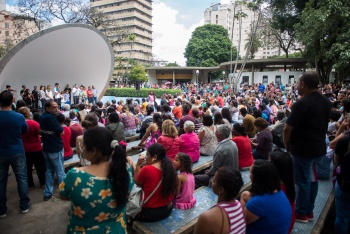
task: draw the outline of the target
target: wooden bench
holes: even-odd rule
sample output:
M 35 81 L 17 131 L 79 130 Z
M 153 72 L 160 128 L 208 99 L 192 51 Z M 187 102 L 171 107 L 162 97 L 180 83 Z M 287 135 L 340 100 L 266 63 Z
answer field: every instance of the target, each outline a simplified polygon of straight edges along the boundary
M 303 223 L 295 222 L 294 227 L 292 233 L 306 233 L 319 234 L 322 230 L 326 219 L 328 215 L 334 201 L 333 185 L 331 179 L 326 180 L 318 180 L 318 192 L 315 203 L 314 212 L 314 220 L 307 223 Z
M 199 215 L 203 213 L 209 209 L 217 203 L 217 196 L 213 193 L 211 188 L 207 187 L 202 187 L 194 191 L 194 195 L 197 201 L 195 207 L 191 209 L 186 210 L 174 209 L 169 217 L 163 220 L 156 222 L 146 222 L 134 221 L 133 226 L 134 230 L 138 233 L 148 233 L 146 234 L 155 233 L 192 233 L 195 225 L 198 219 Z M 244 182 L 244 186 L 242 187 L 241 192 L 248 189 L 250 186 L 250 182 L 249 171 L 242 171 L 242 177 Z

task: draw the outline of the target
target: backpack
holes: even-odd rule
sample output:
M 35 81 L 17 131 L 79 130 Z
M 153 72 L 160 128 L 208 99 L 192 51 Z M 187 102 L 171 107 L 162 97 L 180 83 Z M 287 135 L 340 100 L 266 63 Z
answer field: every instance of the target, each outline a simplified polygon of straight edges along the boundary
M 348 152 L 342 157 L 339 167 L 340 165 L 340 174 L 337 175 L 337 181 L 342 191 L 350 193 L 350 152 Z
M 285 148 L 284 145 L 282 138 L 274 131 L 273 130 L 271 131 L 273 138 L 273 142 L 277 147 L 281 148 Z

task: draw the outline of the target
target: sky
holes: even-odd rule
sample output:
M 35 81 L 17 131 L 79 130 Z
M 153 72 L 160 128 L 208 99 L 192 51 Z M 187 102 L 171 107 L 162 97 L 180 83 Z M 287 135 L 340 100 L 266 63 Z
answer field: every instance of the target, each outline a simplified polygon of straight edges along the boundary
M 222 3 L 224 4 L 229 2 L 229 0 L 153 0 L 153 53 L 157 59 L 161 59 L 170 62 L 175 62 L 182 66 L 185 66 L 186 60 L 183 55 L 187 44 L 195 28 L 204 24 L 204 12 L 206 8 L 210 7 L 211 3 Z M 7 10 L 12 11 L 16 4 L 16 0 L 6 0 L 7 6 Z

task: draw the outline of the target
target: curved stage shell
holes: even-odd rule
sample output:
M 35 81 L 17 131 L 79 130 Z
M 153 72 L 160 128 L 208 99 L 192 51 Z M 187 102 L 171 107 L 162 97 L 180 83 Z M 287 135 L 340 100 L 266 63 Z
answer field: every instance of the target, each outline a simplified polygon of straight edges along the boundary
M 53 90 L 55 82 L 59 83 L 62 91 L 68 83 L 71 89 L 74 84 L 83 85 L 86 87 L 94 85 L 98 92 L 98 98 L 100 99 L 107 88 L 114 69 L 114 53 L 111 45 L 108 39 L 97 29 L 88 25 L 78 24 L 66 24 L 44 30 L 32 35 L 19 43 L 10 50 L 3 58 L 0 62 L 0 85 L 1 91 L 5 89 L 6 85 L 11 85 L 11 89 L 16 90 L 15 95 L 17 101 L 20 97 L 19 93 L 23 84 L 32 91 L 34 86 L 37 86 L 39 91 L 40 85 L 51 85 Z

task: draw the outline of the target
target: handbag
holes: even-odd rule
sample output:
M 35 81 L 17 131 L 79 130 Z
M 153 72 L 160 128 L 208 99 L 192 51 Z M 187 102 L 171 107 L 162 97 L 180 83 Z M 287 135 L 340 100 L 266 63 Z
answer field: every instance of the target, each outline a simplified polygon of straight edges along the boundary
M 156 187 L 146 200 L 144 200 L 144 193 L 142 189 L 141 190 L 130 195 L 127 202 L 126 207 L 126 215 L 127 215 L 133 218 L 138 214 L 141 212 L 142 208 L 143 205 L 148 202 L 148 200 L 152 197 L 155 192 L 159 187 L 162 182 L 162 178 Z

